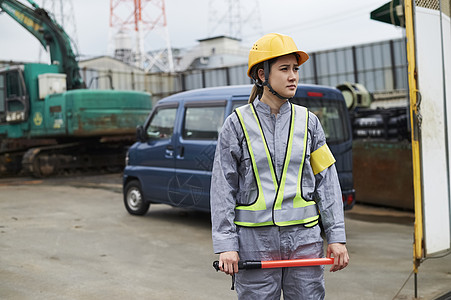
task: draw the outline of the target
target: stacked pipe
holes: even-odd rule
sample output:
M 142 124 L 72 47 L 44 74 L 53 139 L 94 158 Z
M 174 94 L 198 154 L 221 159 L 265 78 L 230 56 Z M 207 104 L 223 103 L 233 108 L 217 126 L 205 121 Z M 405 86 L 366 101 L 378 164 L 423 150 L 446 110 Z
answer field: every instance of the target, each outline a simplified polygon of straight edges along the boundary
M 410 140 L 410 136 L 407 107 L 394 107 L 392 108 L 362 109 L 358 108 L 350 112 L 354 139 L 373 139 L 396 140 Z

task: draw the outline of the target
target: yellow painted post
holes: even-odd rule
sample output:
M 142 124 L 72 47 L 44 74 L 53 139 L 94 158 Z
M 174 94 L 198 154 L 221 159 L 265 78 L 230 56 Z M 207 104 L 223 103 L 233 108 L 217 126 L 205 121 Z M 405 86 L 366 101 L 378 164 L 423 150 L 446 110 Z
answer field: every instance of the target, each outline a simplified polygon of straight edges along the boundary
M 423 221 L 422 198 L 422 188 L 420 146 L 419 142 L 420 138 L 421 116 L 419 109 L 419 100 L 417 97 L 417 82 L 415 44 L 414 22 L 413 15 L 413 0 L 404 0 L 406 29 L 407 47 L 408 71 L 409 94 L 410 102 L 411 138 L 412 142 L 413 177 L 414 189 L 414 205 L 415 213 L 414 236 L 414 249 L 413 253 L 415 274 L 417 273 L 420 262 L 423 257 Z

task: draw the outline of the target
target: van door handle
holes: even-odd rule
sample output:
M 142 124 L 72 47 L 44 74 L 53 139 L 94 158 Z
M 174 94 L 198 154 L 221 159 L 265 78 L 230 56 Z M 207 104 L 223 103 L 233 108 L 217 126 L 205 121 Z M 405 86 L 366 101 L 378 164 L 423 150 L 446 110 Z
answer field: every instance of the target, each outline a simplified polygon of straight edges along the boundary
M 184 159 L 184 148 L 185 147 L 181 146 L 177 148 L 179 149 L 177 156 L 177 159 Z
M 165 157 L 170 158 L 172 158 L 174 155 L 174 147 L 172 145 L 168 145 L 166 148 L 165 153 Z

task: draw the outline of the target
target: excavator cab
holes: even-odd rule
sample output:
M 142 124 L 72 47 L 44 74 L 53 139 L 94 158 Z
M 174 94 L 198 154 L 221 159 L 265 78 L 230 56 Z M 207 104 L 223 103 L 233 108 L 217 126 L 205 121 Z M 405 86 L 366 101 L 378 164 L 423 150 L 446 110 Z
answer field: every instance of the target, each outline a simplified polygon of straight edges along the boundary
M 27 121 L 29 114 L 29 97 L 26 88 L 22 70 L 22 67 L 11 67 L 0 72 L 0 124 L 11 123 L 18 123 Z

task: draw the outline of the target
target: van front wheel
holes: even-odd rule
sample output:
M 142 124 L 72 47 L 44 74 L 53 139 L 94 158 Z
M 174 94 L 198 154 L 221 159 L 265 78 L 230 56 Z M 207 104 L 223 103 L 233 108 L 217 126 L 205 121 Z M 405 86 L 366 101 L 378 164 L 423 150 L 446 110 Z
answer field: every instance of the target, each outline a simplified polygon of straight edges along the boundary
M 149 209 L 150 203 L 145 201 L 144 201 L 140 183 L 136 180 L 132 180 L 126 184 L 124 191 L 124 203 L 127 210 L 130 214 L 135 215 L 145 215 Z

